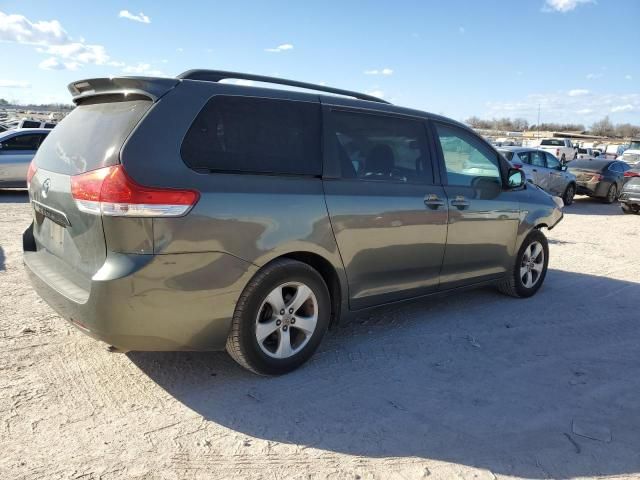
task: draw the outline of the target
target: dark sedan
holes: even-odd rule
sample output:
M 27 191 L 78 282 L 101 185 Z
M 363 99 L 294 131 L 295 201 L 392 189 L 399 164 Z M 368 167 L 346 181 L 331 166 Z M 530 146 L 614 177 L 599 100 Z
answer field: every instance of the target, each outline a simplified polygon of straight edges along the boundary
M 613 203 L 618 197 L 624 183 L 625 177 L 625 172 L 631 169 L 629 165 L 621 161 L 601 159 L 580 159 L 570 162 L 568 170 L 576 176 L 577 190 L 577 194 L 586 195 L 603 199 L 607 203 Z

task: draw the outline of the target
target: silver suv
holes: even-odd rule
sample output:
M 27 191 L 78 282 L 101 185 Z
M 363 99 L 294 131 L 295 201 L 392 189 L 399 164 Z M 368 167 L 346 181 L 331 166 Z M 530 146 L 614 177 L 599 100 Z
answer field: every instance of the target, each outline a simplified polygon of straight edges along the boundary
M 552 197 L 525 181 L 521 170 L 512 168 L 492 146 L 464 125 L 446 118 L 393 105 L 356 92 L 274 78 L 218 71 L 194 70 L 173 78 L 103 78 L 78 81 L 69 86 L 77 107 L 47 136 L 27 173 L 34 221 L 24 235 L 24 260 L 34 286 L 51 307 L 80 330 L 121 350 L 227 350 L 242 366 L 261 374 L 280 374 L 298 367 L 314 353 L 329 326 L 364 309 L 449 291 L 471 285 L 494 284 L 510 296 L 531 297 L 544 282 L 549 256 L 547 241 L 540 229 L 555 227 L 563 213 Z M 313 93 L 242 86 L 219 82 L 228 77 L 310 89 Z
M 565 205 L 572 205 L 576 191 L 576 176 L 567 171 L 567 166 L 562 164 L 557 158 L 548 152 L 538 149 L 522 147 L 510 147 L 497 150 L 507 158 L 515 168 L 522 169 L 525 173 L 526 177 L 538 186 L 552 195 L 558 196 L 562 198 Z

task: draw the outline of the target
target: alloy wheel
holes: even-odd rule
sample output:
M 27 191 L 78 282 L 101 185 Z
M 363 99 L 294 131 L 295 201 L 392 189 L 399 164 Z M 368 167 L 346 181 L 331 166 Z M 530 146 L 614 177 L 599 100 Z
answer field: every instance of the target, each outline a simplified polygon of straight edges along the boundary
M 309 341 L 316 329 L 318 318 L 318 303 L 316 297 L 311 288 L 300 282 L 290 282 L 281 285 L 272 290 L 263 302 L 256 317 L 255 332 L 257 342 L 263 352 L 272 358 L 281 359 L 289 358 L 302 350 Z
M 525 250 L 522 257 L 520 269 L 520 278 L 525 288 L 533 288 L 537 283 L 541 277 L 544 267 L 544 250 L 542 244 L 536 240 L 530 244 Z

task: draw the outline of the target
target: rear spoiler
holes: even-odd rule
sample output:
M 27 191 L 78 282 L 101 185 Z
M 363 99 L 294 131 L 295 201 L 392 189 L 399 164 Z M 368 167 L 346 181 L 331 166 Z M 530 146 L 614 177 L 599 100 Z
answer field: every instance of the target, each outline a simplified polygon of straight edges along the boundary
M 111 78 L 98 78 L 82 80 L 74 82 L 68 85 L 68 89 L 72 95 L 74 104 L 79 104 L 89 98 L 108 95 L 121 95 L 126 96 L 130 95 L 146 97 L 155 102 L 178 84 L 181 80 L 174 78 L 130 77 L 115 77 Z

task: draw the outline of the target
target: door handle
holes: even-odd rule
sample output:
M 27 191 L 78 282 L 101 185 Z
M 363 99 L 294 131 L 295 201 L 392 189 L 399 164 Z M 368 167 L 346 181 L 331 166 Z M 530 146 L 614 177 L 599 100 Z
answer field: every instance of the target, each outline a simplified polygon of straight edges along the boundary
M 439 198 L 436 194 L 429 194 L 425 197 L 424 201 L 425 205 L 433 209 L 436 209 L 444 205 L 444 201 Z
M 467 201 L 466 200 L 464 196 L 459 195 L 455 197 L 455 199 L 451 201 L 451 205 L 456 207 L 461 210 L 469 206 L 469 202 Z
M 534 168 L 535 169 L 532 169 L 533 172 L 537 172 L 538 170 Z

